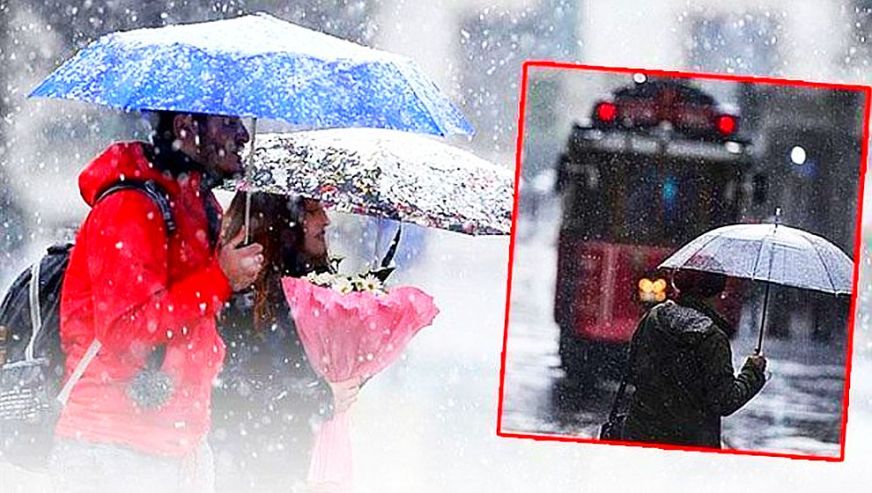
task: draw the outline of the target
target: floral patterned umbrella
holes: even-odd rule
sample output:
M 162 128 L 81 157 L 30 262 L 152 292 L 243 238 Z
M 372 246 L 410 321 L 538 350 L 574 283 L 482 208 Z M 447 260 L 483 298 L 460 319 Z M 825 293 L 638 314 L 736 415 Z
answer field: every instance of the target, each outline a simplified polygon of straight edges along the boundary
M 510 233 L 512 208 L 513 176 L 509 170 L 481 159 L 470 153 L 421 135 L 381 129 L 350 128 L 260 135 L 245 179 L 226 186 L 232 190 L 258 191 L 320 199 L 331 210 L 386 218 L 473 235 L 505 235 Z

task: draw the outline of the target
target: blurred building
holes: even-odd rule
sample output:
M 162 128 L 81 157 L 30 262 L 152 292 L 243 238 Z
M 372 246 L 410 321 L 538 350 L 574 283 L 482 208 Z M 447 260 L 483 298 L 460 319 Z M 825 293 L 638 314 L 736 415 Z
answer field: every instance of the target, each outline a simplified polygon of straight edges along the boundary
M 695 2 L 693 8 L 678 2 L 664 2 L 641 9 L 632 1 L 621 0 L 607 3 L 585 2 L 580 10 L 579 29 L 585 63 L 736 74 L 750 74 L 822 81 L 843 81 L 857 78 L 858 45 L 867 55 L 871 52 L 855 26 L 868 20 L 872 2 L 748 1 L 724 3 L 713 1 Z M 770 180 L 787 181 L 784 195 L 767 197 L 751 214 L 758 217 L 771 214 L 778 205 L 785 210 L 785 220 L 828 237 L 850 254 L 853 250 L 854 224 L 843 219 L 857 208 L 858 146 L 862 133 L 862 102 L 852 94 L 833 93 L 826 95 L 814 90 L 781 90 L 777 86 L 741 85 L 706 86 L 721 101 L 737 105 L 745 125 L 751 127 L 760 164 Z M 806 151 L 807 160 L 801 164 L 791 163 L 790 154 L 797 145 Z
M 872 53 L 866 39 L 872 1 L 825 2 L 782 1 L 695 2 L 692 7 L 682 2 L 662 2 L 639 9 L 635 2 L 620 0 L 613 2 L 584 2 L 580 12 L 579 29 L 585 63 L 735 74 L 751 74 L 817 81 L 862 81 Z M 753 139 L 757 165 L 755 183 L 759 192 L 745 214 L 748 221 L 771 220 L 776 206 L 784 209 L 783 222 L 823 235 L 853 256 L 858 200 L 863 101 L 854 93 L 749 84 L 705 88 L 720 100 L 737 106 L 746 130 Z M 847 302 L 791 291 L 779 293 L 776 312 L 770 325 L 787 336 L 791 330 L 827 337 L 831 327 L 844 327 Z M 563 88 L 567 98 L 575 91 L 570 87 Z

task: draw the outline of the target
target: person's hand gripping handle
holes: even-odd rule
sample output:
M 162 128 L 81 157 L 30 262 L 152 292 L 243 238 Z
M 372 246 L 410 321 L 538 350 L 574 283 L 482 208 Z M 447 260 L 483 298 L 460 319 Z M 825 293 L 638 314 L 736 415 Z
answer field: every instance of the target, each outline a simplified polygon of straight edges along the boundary
M 244 226 L 233 238 L 221 245 L 218 255 L 219 265 L 229 281 L 234 292 L 246 289 L 254 283 L 263 267 L 264 260 L 263 253 L 263 247 L 257 243 L 241 246 L 246 236 L 246 229 Z

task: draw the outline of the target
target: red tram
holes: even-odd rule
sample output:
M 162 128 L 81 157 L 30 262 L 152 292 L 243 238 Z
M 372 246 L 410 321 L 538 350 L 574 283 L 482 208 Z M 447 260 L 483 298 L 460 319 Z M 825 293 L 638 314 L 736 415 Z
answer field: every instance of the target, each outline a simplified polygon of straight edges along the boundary
M 559 164 L 558 185 L 562 198 L 562 220 L 559 239 L 554 314 L 560 329 L 560 358 L 569 377 L 597 377 L 605 371 L 622 368 L 625 349 L 644 310 L 673 295 L 667 273 L 657 271 L 657 265 L 680 246 L 710 229 L 740 221 L 750 195 L 751 148 L 748 140 L 738 137 L 739 117 L 722 109 L 711 96 L 692 86 L 677 81 L 646 81 L 619 90 L 593 107 L 590 126 L 575 125 Z M 728 319 L 737 320 L 744 296 L 738 284 L 729 284 L 718 308 Z

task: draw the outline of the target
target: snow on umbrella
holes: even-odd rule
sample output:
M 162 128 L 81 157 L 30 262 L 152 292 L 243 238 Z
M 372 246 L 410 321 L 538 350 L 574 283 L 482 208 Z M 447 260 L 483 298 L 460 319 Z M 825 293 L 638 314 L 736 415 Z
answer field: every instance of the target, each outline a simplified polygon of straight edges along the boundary
M 276 119 L 309 128 L 360 127 L 388 128 L 440 135 L 473 133 L 472 127 L 459 111 L 414 62 L 405 57 L 373 49 L 295 25 L 262 13 L 225 20 L 112 33 L 96 40 L 58 68 L 32 92 L 31 96 L 79 100 L 127 110 L 162 110 Z
M 258 140 L 251 164 L 247 170 L 248 177 L 229 188 L 302 196 L 323 201 L 327 207 L 335 211 L 381 217 L 474 235 L 509 235 L 511 224 L 513 178 L 510 171 L 479 158 L 467 152 L 420 135 L 379 129 L 333 129 L 282 134 L 265 134 Z
M 776 224 L 741 224 L 722 227 L 706 233 L 696 238 L 660 264 L 660 268 L 689 269 L 720 272 L 725 275 L 836 294 L 850 294 L 852 290 L 852 280 L 853 262 L 845 253 L 824 238 L 798 229 Z M 721 265 L 715 269 L 710 268 L 708 259 L 713 259 Z
M 766 282 L 766 292 L 764 299 L 763 317 L 756 352 L 761 352 L 762 341 L 770 283 L 837 294 L 851 294 L 853 278 L 853 261 L 839 248 L 824 238 L 805 231 L 777 224 L 744 224 L 725 226 L 708 232 L 696 238 L 661 263 L 659 268 L 674 269 L 688 269 L 725 274 L 729 276 Z

